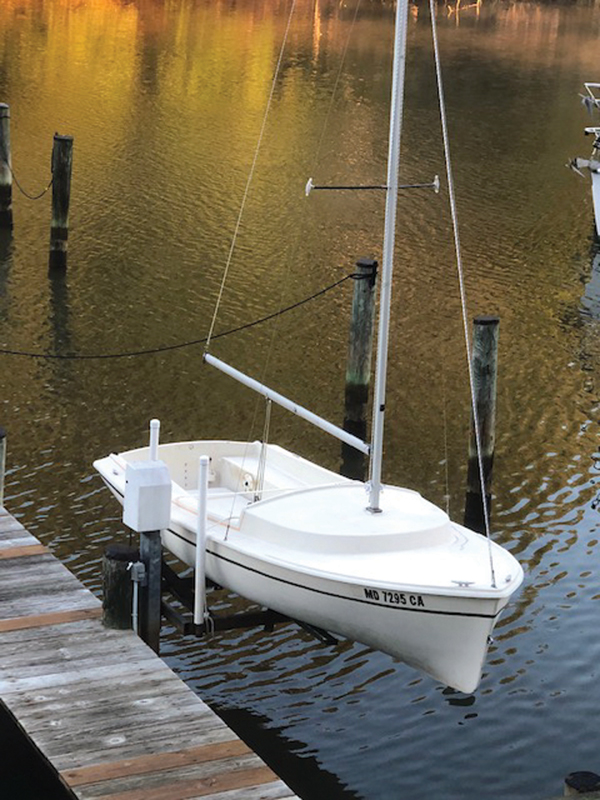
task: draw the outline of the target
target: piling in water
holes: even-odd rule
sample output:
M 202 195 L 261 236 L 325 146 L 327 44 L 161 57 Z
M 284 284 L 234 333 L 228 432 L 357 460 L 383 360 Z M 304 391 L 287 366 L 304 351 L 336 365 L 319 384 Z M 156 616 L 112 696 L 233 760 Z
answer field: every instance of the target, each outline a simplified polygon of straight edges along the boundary
M 8 105 L 4 103 L 0 103 L 0 230 L 12 230 L 13 224 L 12 199 L 12 163 L 10 137 L 10 109 Z
M 160 642 L 161 610 L 161 572 L 162 552 L 160 530 L 140 533 L 140 559 L 144 563 L 146 572 L 146 580 L 140 591 L 140 623 L 139 632 L 141 637 L 155 652 L 159 654 Z
M 377 261 L 364 258 L 356 262 L 356 277 L 354 285 L 346 374 L 344 429 L 363 440 L 366 436 L 372 349 L 374 328 L 374 316 L 376 289 Z M 341 474 L 347 477 L 361 480 L 365 478 L 365 455 L 349 445 L 342 443 L 342 454 Z
M 67 264 L 70 196 L 71 186 L 73 141 L 73 137 L 55 134 L 52 156 L 52 214 L 49 263 L 50 268 L 65 268 Z
M 573 796 L 591 793 L 596 793 L 600 791 L 600 776 L 594 772 L 586 771 L 571 772 L 565 779 L 564 786 L 564 796 Z
M 103 622 L 106 627 L 120 630 L 132 628 L 132 619 L 133 583 L 129 566 L 139 560 L 139 554 L 138 549 L 124 544 L 115 543 L 107 546 L 102 561 L 103 591 Z
M 466 497 L 465 502 L 465 525 L 474 531 L 485 532 L 484 497 L 488 513 L 491 511 L 491 489 L 495 442 L 495 430 L 499 318 L 492 316 L 481 316 L 474 319 L 472 359 L 473 380 L 479 431 L 483 472 L 483 489 L 481 485 L 474 415 L 471 416 L 471 435 L 469 445 L 469 454 Z

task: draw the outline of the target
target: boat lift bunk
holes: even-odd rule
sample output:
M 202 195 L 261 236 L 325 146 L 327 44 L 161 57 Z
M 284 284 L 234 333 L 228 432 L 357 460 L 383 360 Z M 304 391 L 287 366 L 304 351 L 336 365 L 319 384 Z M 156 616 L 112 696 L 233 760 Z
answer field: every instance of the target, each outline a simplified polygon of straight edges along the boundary
M 203 637 L 214 633 L 237 629 L 262 628 L 266 632 L 272 632 L 275 625 L 293 623 L 325 645 L 334 646 L 339 643 L 339 639 L 323 629 L 308 624 L 267 608 L 230 614 L 217 614 L 208 610 L 202 623 L 195 623 L 193 616 L 195 601 L 195 576 L 181 576 L 163 559 L 161 567 L 162 581 L 161 613 L 177 630 L 181 635 Z M 208 592 L 223 590 L 222 586 L 206 577 L 205 586 Z

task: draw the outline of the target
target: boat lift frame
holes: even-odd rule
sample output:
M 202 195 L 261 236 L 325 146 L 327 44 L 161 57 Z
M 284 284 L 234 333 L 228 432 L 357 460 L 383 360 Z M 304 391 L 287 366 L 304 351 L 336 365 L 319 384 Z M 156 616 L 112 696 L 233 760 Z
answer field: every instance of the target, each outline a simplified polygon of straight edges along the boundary
M 259 610 L 230 614 L 212 614 L 205 605 L 204 622 L 196 623 L 193 615 L 195 604 L 195 576 L 182 577 L 163 559 L 161 568 L 162 582 L 161 613 L 182 635 L 202 637 L 220 631 L 261 627 L 267 632 L 272 632 L 275 625 L 293 622 L 324 644 L 332 646 L 338 644 L 339 640 L 328 632 L 315 626 L 293 619 L 270 609 L 263 608 Z M 224 588 L 207 578 L 206 587 L 213 590 L 220 590 Z M 171 595 L 185 610 L 179 610 L 165 595 Z

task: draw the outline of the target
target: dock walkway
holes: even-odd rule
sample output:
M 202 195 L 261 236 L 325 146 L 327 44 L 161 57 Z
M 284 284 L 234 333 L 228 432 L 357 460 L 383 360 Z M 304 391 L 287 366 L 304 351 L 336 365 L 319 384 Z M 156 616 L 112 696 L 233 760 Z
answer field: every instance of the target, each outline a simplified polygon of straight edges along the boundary
M 16 520 L 0 506 L 0 700 L 76 797 L 85 800 L 187 800 L 202 798 L 213 800 L 284 800 L 297 796 L 195 695 L 134 632 L 109 630 L 101 624 L 101 602 Z

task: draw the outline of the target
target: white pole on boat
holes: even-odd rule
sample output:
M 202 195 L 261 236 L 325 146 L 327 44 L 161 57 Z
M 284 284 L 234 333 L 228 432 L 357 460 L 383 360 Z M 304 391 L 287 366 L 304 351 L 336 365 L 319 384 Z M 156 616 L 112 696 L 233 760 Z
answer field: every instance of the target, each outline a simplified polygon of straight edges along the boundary
M 4 428 L 0 426 L 0 506 L 4 506 L 4 490 L 5 482 L 6 460 L 6 432 Z
M 154 461 L 158 461 L 158 447 L 159 441 L 160 421 L 157 419 L 152 419 L 150 422 L 150 460 Z
M 196 538 L 195 571 L 194 616 L 194 625 L 201 625 L 205 622 L 206 608 L 205 556 L 206 550 L 207 508 L 209 465 L 209 456 L 201 456 L 199 460 L 198 481 L 198 508 Z
M 376 513 L 380 510 L 383 439 L 390 314 L 398 184 L 398 175 L 400 160 L 400 140 L 403 108 L 407 29 L 408 0 L 398 0 L 396 11 L 393 75 L 391 104 L 384 236 L 382 262 L 380 308 L 373 413 L 373 427 L 371 447 L 369 510 Z

